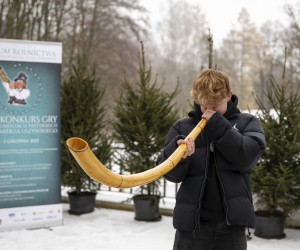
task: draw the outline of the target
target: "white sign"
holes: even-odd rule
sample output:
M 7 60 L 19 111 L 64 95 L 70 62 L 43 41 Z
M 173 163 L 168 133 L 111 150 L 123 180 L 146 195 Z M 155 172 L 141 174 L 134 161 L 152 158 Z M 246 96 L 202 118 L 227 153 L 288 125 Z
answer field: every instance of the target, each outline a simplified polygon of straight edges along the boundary
M 36 228 L 54 226 L 58 225 L 62 225 L 62 204 L 52 204 L 54 205 L 33 206 L 12 208 L 0 209 L 0 231 L 5 231 L 12 228 Z
M 54 63 L 62 63 L 62 43 L 45 42 L 37 41 L 16 40 L 0 39 L 0 61 L 12 61 L 31 62 Z

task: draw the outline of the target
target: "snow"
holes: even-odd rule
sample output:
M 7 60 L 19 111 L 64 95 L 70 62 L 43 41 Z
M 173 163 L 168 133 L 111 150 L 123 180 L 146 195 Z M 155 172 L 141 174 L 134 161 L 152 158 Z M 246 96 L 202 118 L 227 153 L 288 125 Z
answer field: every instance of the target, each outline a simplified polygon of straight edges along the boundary
M 155 222 L 143 222 L 134 220 L 134 212 L 130 212 L 100 208 L 95 208 L 95 212 L 78 216 L 68 214 L 69 204 L 63 204 L 63 211 L 64 225 L 47 229 L 43 229 L 29 230 L 21 229 L 0 233 L 1 249 L 10 250 L 75 250 L 80 249 L 99 250 L 120 250 L 137 250 L 141 249 L 146 250 L 159 250 L 172 249 L 175 231 L 172 225 L 172 217 L 163 216 L 161 221 Z M 255 236 L 248 243 L 248 250 L 293 250 L 300 249 L 300 230 L 290 229 L 284 229 L 287 236 L 285 239 L 277 240 L 269 240 L 261 239 Z M 253 229 L 249 229 L 253 234 Z
M 125 250 L 130 249 L 168 249 L 172 244 L 174 232 L 175 231 L 172 227 L 172 217 L 163 217 L 160 222 L 144 222 L 134 221 L 134 212 L 129 212 L 109 209 L 97 208 L 91 213 L 79 216 L 68 215 L 69 204 L 63 204 L 63 210 L 64 226 L 57 227 L 53 227 L 51 231 L 46 229 L 30 230 L 17 230 L 9 232 L 0 233 L 1 241 L 1 249 L 12 250 L 32 250 L 39 249 L 48 250 L 53 249 L 57 250 L 76 249 L 121 249 Z

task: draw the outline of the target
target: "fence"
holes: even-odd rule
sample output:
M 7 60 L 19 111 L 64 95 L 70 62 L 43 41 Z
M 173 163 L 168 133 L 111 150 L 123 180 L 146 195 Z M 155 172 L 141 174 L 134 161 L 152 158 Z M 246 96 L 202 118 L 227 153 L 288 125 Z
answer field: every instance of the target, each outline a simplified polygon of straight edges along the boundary
M 160 188 L 160 193 L 161 197 L 171 198 L 175 198 L 177 194 L 180 184 L 176 183 L 172 183 L 167 181 L 162 176 L 161 179 L 162 184 Z M 117 192 L 134 194 L 138 187 L 127 189 L 122 189 L 112 188 L 107 186 L 101 183 L 100 190 L 105 191 Z M 124 174 L 118 165 L 112 164 L 111 160 L 109 163 L 109 169 L 115 173 L 117 173 L 121 175 Z
M 175 198 L 177 194 L 180 184 L 175 183 L 171 183 L 162 178 L 163 185 L 161 187 L 160 192 L 162 197 L 171 198 Z M 102 184 L 100 187 L 100 190 L 105 191 L 118 192 L 134 194 L 134 191 L 138 190 L 136 189 L 138 188 L 122 189 L 112 188 Z

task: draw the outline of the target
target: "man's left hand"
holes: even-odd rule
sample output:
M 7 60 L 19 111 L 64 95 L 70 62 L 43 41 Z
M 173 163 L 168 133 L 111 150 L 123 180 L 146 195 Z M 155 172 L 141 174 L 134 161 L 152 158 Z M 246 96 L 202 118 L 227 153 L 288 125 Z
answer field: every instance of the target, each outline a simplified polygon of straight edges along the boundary
M 216 111 L 211 110 L 207 109 L 202 116 L 202 119 L 206 119 L 208 121 L 212 116 L 212 115 L 216 113 Z

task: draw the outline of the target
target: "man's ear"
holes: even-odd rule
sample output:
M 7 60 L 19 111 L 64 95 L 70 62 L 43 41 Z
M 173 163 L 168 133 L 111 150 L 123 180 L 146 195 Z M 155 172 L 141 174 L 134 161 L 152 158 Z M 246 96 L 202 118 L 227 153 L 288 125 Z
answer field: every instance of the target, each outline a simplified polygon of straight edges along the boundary
M 230 92 L 227 97 L 227 102 L 231 100 L 232 94 L 232 92 Z

